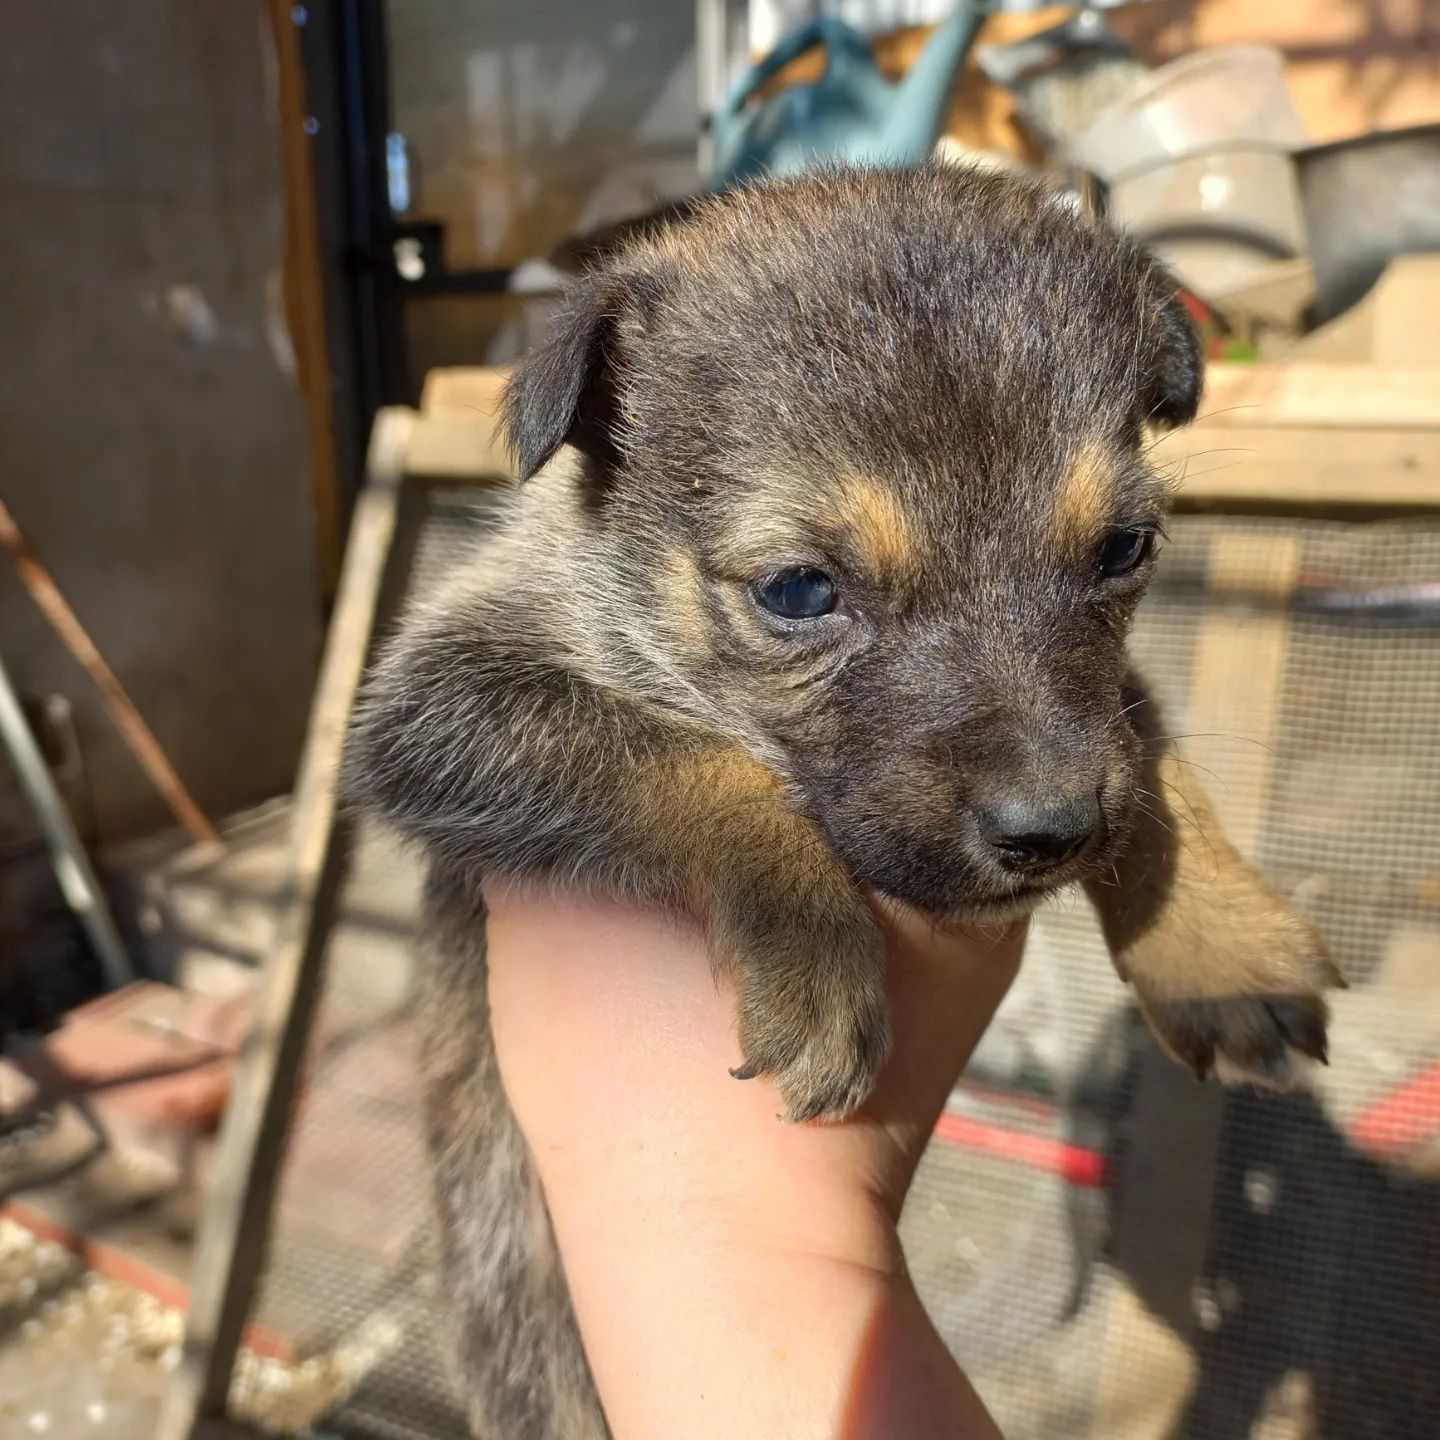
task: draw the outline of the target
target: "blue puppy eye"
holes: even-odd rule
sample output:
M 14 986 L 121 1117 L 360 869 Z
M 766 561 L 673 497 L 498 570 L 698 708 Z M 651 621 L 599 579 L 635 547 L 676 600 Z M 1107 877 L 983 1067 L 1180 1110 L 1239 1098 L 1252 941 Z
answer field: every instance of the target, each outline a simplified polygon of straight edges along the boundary
M 1152 530 L 1142 527 L 1113 529 L 1100 546 L 1098 558 L 1100 574 L 1106 578 L 1115 578 L 1135 571 L 1143 564 L 1153 550 L 1155 536 Z
M 765 609 L 782 618 L 796 620 L 817 618 L 831 612 L 835 607 L 837 598 L 834 584 L 830 577 L 817 569 L 797 567 L 779 571 L 753 586 L 756 598 Z

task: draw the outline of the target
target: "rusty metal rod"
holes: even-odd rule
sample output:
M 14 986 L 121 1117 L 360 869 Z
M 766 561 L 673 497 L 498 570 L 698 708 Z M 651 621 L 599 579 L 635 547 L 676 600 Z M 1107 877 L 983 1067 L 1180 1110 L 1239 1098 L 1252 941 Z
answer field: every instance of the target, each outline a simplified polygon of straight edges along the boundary
M 110 714 L 131 751 L 181 823 L 198 842 L 219 843 L 219 834 L 189 793 L 143 717 L 69 605 L 37 553 L 24 536 L 7 507 L 0 500 L 0 542 L 12 555 L 19 578 L 58 635 L 95 683 Z

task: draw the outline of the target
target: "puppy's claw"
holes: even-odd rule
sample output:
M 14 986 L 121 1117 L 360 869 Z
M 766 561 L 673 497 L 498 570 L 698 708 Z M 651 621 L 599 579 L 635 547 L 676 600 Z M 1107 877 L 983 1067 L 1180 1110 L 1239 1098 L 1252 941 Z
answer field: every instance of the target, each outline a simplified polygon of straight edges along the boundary
M 794 1123 L 842 1119 L 854 1112 L 867 1098 L 888 1053 L 888 1022 L 883 1006 L 883 991 L 879 991 L 874 1006 L 862 1006 L 850 1017 L 837 1016 L 832 1027 L 803 1039 L 762 1025 L 743 1033 L 746 1054 L 752 1056 L 741 1069 L 742 1074 L 764 1076 L 775 1085 L 785 1103 L 784 1121 Z
M 1165 1048 L 1200 1078 L 1254 1083 L 1269 1089 L 1288 1089 L 1298 1080 L 1298 1056 L 1328 1064 L 1326 1037 L 1327 1007 L 1320 995 L 1270 995 L 1175 1001 L 1142 1000 L 1142 1008 Z
M 1291 1048 L 1323 1064 L 1328 1065 L 1326 1025 L 1327 1014 L 1322 1004 L 1317 1006 L 1314 1001 L 1295 997 L 1280 997 L 1264 1001 L 1265 1008 L 1271 1017 L 1279 1034 Z

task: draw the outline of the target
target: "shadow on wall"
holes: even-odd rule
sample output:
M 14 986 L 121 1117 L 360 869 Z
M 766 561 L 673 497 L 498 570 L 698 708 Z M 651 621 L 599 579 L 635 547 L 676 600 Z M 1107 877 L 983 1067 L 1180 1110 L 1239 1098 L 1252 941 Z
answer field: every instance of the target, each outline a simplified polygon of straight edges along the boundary
M 1440 1395 L 1440 1189 L 1432 1178 L 1379 1164 L 1354 1146 L 1307 1091 L 1278 1097 L 1235 1089 L 1218 1096 L 1160 1058 L 1136 1012 L 1122 1013 L 1097 1051 L 1096 1081 L 1075 1105 L 1077 1131 L 1107 1153 L 1106 1223 L 1099 1245 L 1081 1207 L 1073 1209 L 1078 1310 L 1096 1259 L 1116 1267 L 1147 1309 L 1194 1349 L 1198 1377 L 1175 1440 L 1423 1440 L 1434 1433 Z M 1190 1121 L 1218 1106 L 1214 1159 L 1185 1149 L 1197 1131 Z M 1130 1104 L 1138 1089 L 1163 1073 L 1156 1066 L 1168 1067 L 1163 1105 Z M 1202 1218 L 1198 1247 L 1186 1248 L 1183 1211 L 1189 1203 Z M 1175 1206 L 1153 1204 L 1155 1175 L 1177 1200 Z M 1146 1206 L 1126 1205 L 1130 1185 L 1148 1190 Z

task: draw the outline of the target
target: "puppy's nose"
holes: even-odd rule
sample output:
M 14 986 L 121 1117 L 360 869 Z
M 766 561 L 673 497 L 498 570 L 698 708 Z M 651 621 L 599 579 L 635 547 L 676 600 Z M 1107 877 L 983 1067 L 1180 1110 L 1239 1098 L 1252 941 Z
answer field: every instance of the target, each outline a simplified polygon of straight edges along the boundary
M 1001 864 L 1012 870 L 1041 871 L 1056 867 L 1080 853 L 1100 823 L 1101 814 L 1097 793 L 1036 799 L 1010 799 L 978 813 L 980 833 L 996 851 Z

